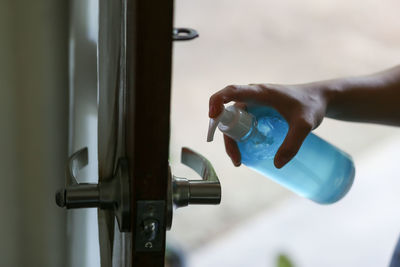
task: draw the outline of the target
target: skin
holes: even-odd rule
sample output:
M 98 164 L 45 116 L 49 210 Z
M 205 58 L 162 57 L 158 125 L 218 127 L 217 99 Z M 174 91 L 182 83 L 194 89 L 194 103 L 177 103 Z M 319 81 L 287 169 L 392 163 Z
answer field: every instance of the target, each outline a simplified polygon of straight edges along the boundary
M 400 65 L 385 71 L 366 76 L 345 78 L 302 84 L 291 85 L 269 84 L 230 85 L 212 95 L 209 102 L 209 118 L 216 118 L 222 112 L 224 105 L 230 102 L 235 102 L 240 107 L 244 108 L 248 105 L 264 105 L 273 107 L 285 118 L 289 125 L 289 130 L 285 139 L 274 158 L 274 164 L 277 168 L 281 168 L 291 160 L 297 153 L 308 134 L 320 125 L 324 117 L 348 121 L 373 123 L 400 126 Z M 241 165 L 241 156 L 236 142 L 224 134 L 226 152 L 236 167 Z

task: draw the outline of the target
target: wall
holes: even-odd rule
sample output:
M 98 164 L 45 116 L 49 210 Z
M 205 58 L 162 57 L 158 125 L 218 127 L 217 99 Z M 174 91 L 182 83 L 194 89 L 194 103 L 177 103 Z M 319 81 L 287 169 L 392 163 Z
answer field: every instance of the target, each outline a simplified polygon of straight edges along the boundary
M 65 212 L 55 205 L 54 192 L 64 184 L 64 168 L 67 152 L 67 119 L 68 97 L 67 62 L 67 20 L 68 2 L 47 0 L 26 1 L 20 0 L 2 0 L 0 4 L 0 123 L 0 169 L 2 173 L 0 191 L 0 266 L 63 266 L 65 261 Z

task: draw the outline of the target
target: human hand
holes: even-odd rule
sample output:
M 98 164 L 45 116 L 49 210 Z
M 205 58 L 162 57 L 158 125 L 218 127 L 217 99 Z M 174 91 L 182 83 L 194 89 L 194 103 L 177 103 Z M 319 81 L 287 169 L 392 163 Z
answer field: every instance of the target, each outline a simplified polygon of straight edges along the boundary
M 209 118 L 216 118 L 222 111 L 225 104 L 234 101 L 238 105 L 243 108 L 248 104 L 264 105 L 272 107 L 278 111 L 286 120 L 289 126 L 288 132 L 282 144 L 275 155 L 274 164 L 277 168 L 281 168 L 295 156 L 300 148 L 304 140 L 311 131 L 320 125 L 325 115 L 327 106 L 328 94 L 323 83 L 312 83 L 311 84 L 293 85 L 262 84 L 242 85 L 230 85 L 212 95 L 209 102 Z M 240 166 L 241 162 L 241 156 L 236 142 L 228 136 L 224 135 L 224 139 L 226 151 L 235 166 Z

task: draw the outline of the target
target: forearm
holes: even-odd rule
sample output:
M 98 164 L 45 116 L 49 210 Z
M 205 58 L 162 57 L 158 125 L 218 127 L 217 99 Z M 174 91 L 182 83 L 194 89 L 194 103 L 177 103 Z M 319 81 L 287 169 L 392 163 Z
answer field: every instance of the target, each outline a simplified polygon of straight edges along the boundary
M 367 76 L 346 78 L 322 82 L 316 87 L 325 88 L 324 92 L 327 105 L 326 116 L 332 118 L 341 120 L 376 123 L 400 126 L 400 65 L 391 69 L 382 72 Z

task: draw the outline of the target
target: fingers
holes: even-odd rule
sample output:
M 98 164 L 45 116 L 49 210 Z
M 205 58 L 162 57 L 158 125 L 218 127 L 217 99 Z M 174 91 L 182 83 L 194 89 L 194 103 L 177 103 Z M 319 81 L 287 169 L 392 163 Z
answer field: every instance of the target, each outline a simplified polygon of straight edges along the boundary
M 247 112 L 247 105 L 244 103 L 242 103 L 238 102 L 234 104 L 234 106 L 243 110 L 246 110 Z
M 297 153 L 304 141 L 307 136 L 310 132 L 312 128 L 311 124 L 301 121 L 294 125 L 289 127 L 289 130 L 281 146 L 277 152 L 274 159 L 274 164 L 277 168 L 281 168 L 289 162 Z
M 224 107 L 223 105 L 232 101 L 239 102 L 245 102 L 243 103 L 252 102 L 259 102 L 261 98 L 260 94 L 262 90 L 258 86 L 242 85 L 230 85 L 221 90 L 214 94 L 210 97 L 209 106 L 209 117 L 214 118 L 218 116 L 222 111 Z
M 236 99 L 244 99 L 248 96 L 255 93 L 248 86 L 228 86 L 211 96 L 210 100 L 209 109 L 209 117 L 214 118 L 218 116 L 222 111 L 224 107 L 224 104 L 233 101 Z M 231 159 L 233 164 L 237 167 L 241 165 L 241 156 L 236 141 L 225 135 L 224 134 L 224 139 L 226 152 Z M 235 103 L 235 106 L 246 110 L 246 103 Z
M 237 144 L 234 140 L 229 137 L 225 135 L 224 134 L 224 139 L 226 152 L 231 159 L 233 164 L 237 167 L 241 165 L 241 157 L 240 152 L 238 148 Z

